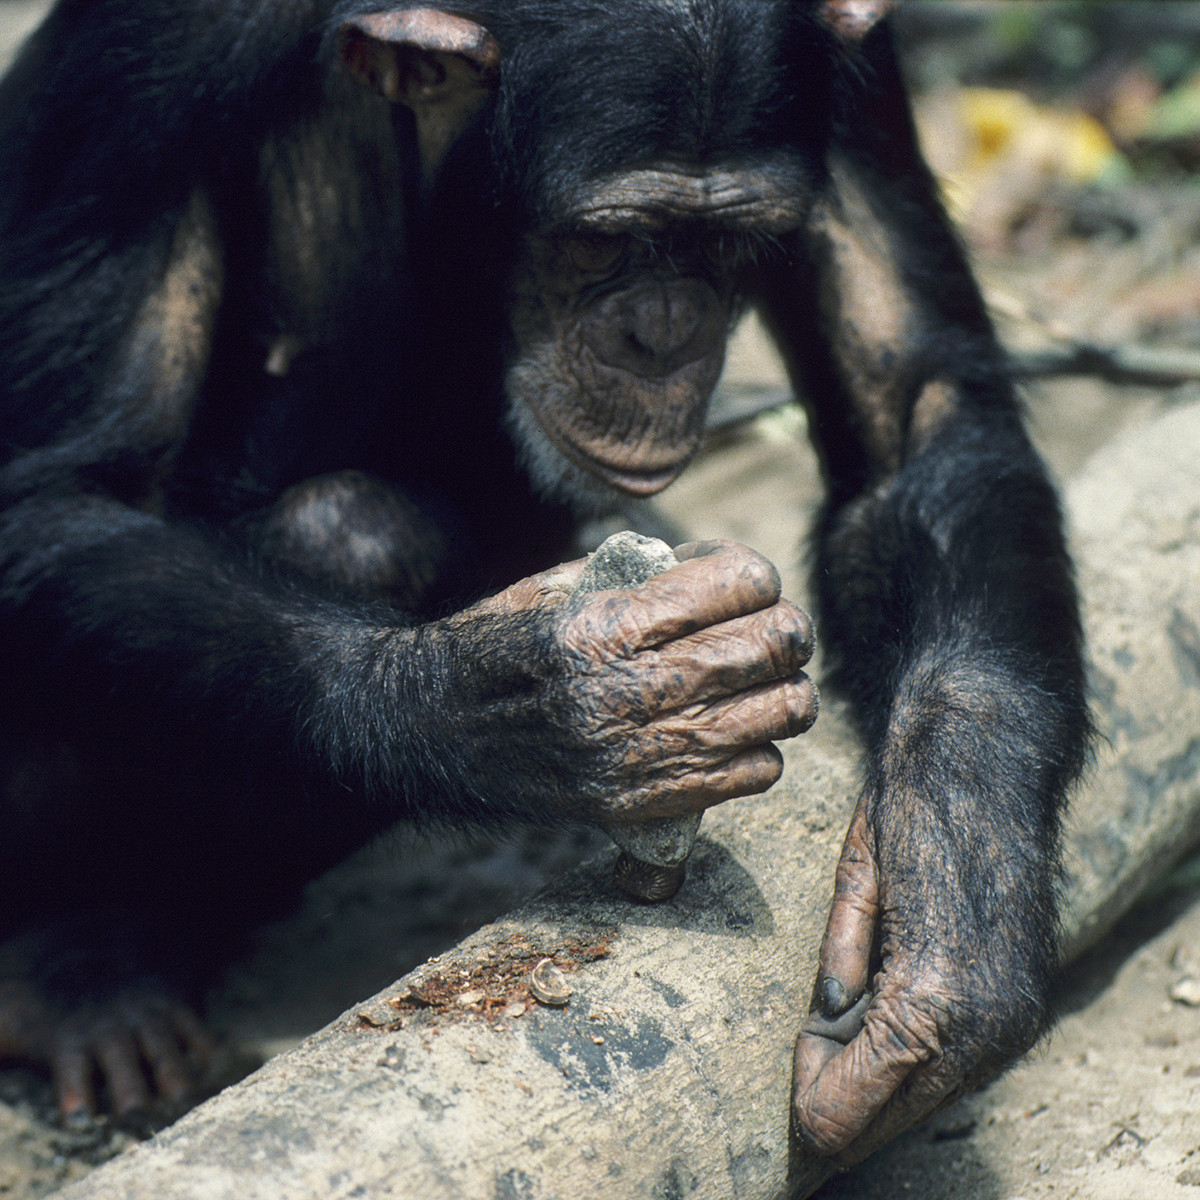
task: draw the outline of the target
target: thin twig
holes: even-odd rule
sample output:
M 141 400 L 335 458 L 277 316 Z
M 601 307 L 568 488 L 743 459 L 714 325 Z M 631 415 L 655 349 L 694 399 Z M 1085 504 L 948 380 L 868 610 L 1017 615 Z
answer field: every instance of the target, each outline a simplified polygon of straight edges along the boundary
M 1116 346 L 1101 346 L 1076 342 L 1058 349 L 1015 354 L 1009 360 L 1014 373 L 1019 378 L 1047 378 L 1072 375 L 1097 377 L 1114 384 L 1170 387 L 1200 380 L 1200 352 L 1181 348 L 1157 347 L 1135 344 Z

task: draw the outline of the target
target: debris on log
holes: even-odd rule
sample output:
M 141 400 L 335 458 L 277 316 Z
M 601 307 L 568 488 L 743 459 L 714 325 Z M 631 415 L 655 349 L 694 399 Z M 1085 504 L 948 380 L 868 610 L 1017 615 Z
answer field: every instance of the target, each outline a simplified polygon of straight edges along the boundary
M 777 1199 L 808 1196 L 826 1175 L 824 1165 L 796 1159 L 788 1136 L 791 1050 L 811 983 L 840 841 L 856 795 L 858 752 L 843 713 L 828 703 L 813 733 L 788 747 L 786 777 L 768 796 L 729 803 L 709 812 L 683 887 L 673 900 L 654 909 L 621 900 L 610 885 L 611 854 L 566 876 L 518 912 L 482 930 L 140 1146 L 60 1194 L 73 1200 L 267 1200 L 391 1195 L 490 1200 L 681 1197 Z M 1100 938 L 1145 887 L 1200 841 L 1200 459 L 1200 405 L 1177 409 L 1105 448 L 1067 493 L 1091 645 L 1096 716 L 1105 740 L 1072 816 L 1068 837 L 1067 952 L 1075 955 Z

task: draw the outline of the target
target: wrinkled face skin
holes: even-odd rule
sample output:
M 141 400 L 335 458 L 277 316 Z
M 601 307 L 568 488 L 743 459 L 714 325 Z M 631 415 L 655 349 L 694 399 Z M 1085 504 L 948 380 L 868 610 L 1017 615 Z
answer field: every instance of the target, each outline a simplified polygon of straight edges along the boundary
M 726 337 L 747 289 L 755 258 L 803 220 L 803 187 L 751 168 L 688 169 L 662 165 L 603 180 L 578 199 L 568 218 L 551 230 L 527 235 L 512 286 L 510 318 L 519 351 L 507 377 L 510 422 L 536 485 L 543 491 L 590 511 L 612 504 L 614 493 L 647 498 L 674 481 L 700 447 L 709 400 L 723 366 Z

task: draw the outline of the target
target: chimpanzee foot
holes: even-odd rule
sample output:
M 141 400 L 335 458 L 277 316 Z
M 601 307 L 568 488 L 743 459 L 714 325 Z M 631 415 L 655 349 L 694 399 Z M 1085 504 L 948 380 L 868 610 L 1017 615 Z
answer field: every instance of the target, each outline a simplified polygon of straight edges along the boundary
M 31 982 L 0 982 L 0 1060 L 21 1061 L 48 1067 L 52 1075 L 59 1114 L 65 1123 L 79 1123 L 108 1110 L 120 1120 L 135 1120 L 160 1109 L 166 1117 L 183 1110 L 197 1095 L 201 1078 L 214 1050 L 215 1040 L 188 1005 L 152 986 L 125 988 L 103 1000 L 93 999 L 69 1013 L 47 1000 Z
M 58 1112 L 64 1123 L 78 1124 L 106 1112 L 127 1123 L 173 1119 L 196 1101 L 217 1042 L 175 988 L 150 973 L 131 975 L 124 957 L 119 977 L 94 974 L 85 988 L 67 990 L 53 974 L 43 975 L 48 938 L 28 935 L 0 947 L 0 1061 L 20 1062 L 47 1069 L 52 1077 Z M 102 972 L 106 955 L 89 948 L 88 965 Z M 79 961 L 70 964 L 71 978 L 79 976 Z

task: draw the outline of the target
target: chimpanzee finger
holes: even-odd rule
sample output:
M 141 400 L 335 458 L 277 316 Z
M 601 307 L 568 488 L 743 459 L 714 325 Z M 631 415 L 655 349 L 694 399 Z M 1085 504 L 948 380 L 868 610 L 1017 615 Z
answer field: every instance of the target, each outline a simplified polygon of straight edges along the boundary
M 732 799 L 764 792 L 777 782 L 783 771 L 783 758 L 776 747 L 768 743 L 751 747 L 713 765 L 695 769 L 669 779 L 654 793 L 629 796 L 628 813 L 636 812 L 639 819 L 675 816 L 701 811 Z M 614 811 L 608 814 L 609 819 L 621 820 L 622 813 Z
M 862 1031 L 846 1046 L 804 1031 L 797 1041 L 794 1063 L 794 1114 L 798 1133 L 820 1154 L 839 1157 L 843 1166 L 861 1159 L 879 1144 L 872 1128 L 905 1081 L 939 1054 L 940 1036 L 935 1016 L 918 1005 L 904 1002 L 897 991 L 876 998 L 865 1017 Z M 922 1092 L 909 1107 L 907 1090 L 904 1107 L 886 1119 L 912 1123 L 933 1105 Z M 869 1140 L 863 1135 L 872 1130 Z
M 142 1055 L 151 1073 L 157 1093 L 165 1100 L 172 1103 L 183 1100 L 193 1092 L 195 1084 L 193 1073 L 187 1065 L 174 1031 L 165 1018 L 156 1016 L 147 1016 L 139 1025 L 136 1032 Z
M 217 1051 L 217 1040 L 210 1031 L 188 1006 L 176 1003 L 171 1006 L 169 1016 L 174 1026 L 177 1037 L 200 1071 L 205 1070 Z
M 737 750 L 794 737 L 810 729 L 817 718 L 819 703 L 816 685 L 802 672 L 797 672 L 793 677 L 761 685 L 718 700 L 697 710 L 691 709 L 675 712 L 660 722 L 660 726 L 677 726 L 681 720 L 686 721 L 678 735 L 700 751 L 723 756 Z
M 790 602 L 782 600 L 768 608 L 746 616 L 734 618 L 664 644 L 639 656 L 638 667 L 645 672 L 645 689 L 650 695 L 667 697 L 661 708 L 680 707 L 733 695 L 767 682 L 791 679 L 811 658 L 814 646 L 812 625 L 805 613 Z
M 139 1050 L 133 1035 L 126 1029 L 114 1026 L 106 1029 L 97 1037 L 94 1048 L 96 1061 L 107 1083 L 111 1108 L 117 1117 L 124 1117 L 146 1111 L 149 1106 L 149 1090 L 142 1069 Z
M 770 743 L 751 747 L 735 755 L 722 765 L 710 769 L 704 773 L 706 794 L 716 797 L 706 807 L 739 797 L 759 794 L 767 790 L 777 782 L 783 771 L 782 754 Z
M 864 992 L 870 976 L 871 958 L 880 909 L 877 871 L 872 850 L 872 839 L 864 797 L 859 803 L 851 820 L 835 875 L 834 895 L 819 955 L 819 971 L 814 993 L 813 1007 L 825 1017 L 834 1018 L 852 1006 Z
M 596 593 L 588 598 L 566 635 L 569 643 L 589 657 L 605 659 L 614 652 L 628 656 L 690 634 L 698 630 L 771 607 L 780 599 L 781 585 L 777 570 L 764 557 L 738 543 L 717 543 L 710 552 L 689 559 L 629 591 Z
M 52 1054 L 51 1068 L 55 1098 L 60 1119 L 64 1125 L 73 1125 L 92 1120 L 97 1110 L 93 1081 L 93 1060 L 81 1047 L 73 1046 L 58 1049 Z

